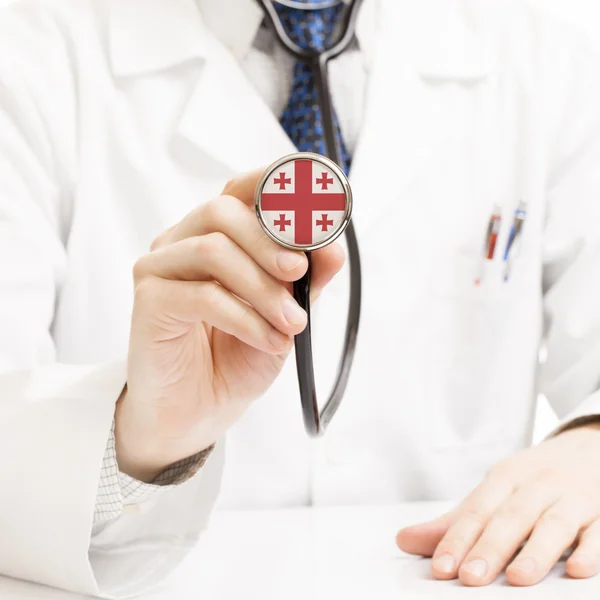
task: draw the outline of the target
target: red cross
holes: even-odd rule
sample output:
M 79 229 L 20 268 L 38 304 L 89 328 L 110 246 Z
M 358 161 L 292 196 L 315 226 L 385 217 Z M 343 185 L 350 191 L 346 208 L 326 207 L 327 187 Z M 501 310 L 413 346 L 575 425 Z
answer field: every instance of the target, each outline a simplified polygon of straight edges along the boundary
M 263 193 L 261 200 L 261 210 L 294 211 L 295 219 L 295 226 L 294 243 L 301 245 L 312 244 L 313 211 L 344 211 L 346 207 L 346 198 L 344 193 L 313 193 L 312 188 L 312 160 L 296 160 L 294 164 L 295 192 L 286 194 L 270 193 Z
M 285 229 L 287 225 L 291 225 L 291 220 L 285 220 L 285 214 L 280 214 L 280 216 L 279 220 L 274 220 L 274 226 L 279 226 L 279 231 L 281 232 L 285 231 Z
M 316 184 L 321 184 L 322 188 L 322 190 L 327 190 L 329 184 L 333 184 L 333 179 L 328 177 L 326 172 L 322 172 L 322 175 L 320 179 L 316 179 Z
M 285 172 L 280 172 L 279 177 L 274 179 L 274 184 L 279 184 L 279 189 L 281 190 L 285 190 L 285 188 L 286 184 L 291 183 L 291 178 L 286 178 L 285 176 Z
M 316 225 L 322 227 L 321 231 L 326 232 L 329 225 L 333 226 L 333 220 L 327 220 L 327 214 L 322 214 L 322 219 L 316 221 Z

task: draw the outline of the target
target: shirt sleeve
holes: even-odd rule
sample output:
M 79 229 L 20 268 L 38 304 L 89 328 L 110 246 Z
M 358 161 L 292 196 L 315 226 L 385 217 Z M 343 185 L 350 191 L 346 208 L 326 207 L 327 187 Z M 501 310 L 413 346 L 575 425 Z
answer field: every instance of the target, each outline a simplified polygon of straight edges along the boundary
M 157 498 L 168 490 L 189 480 L 201 469 L 212 452 L 214 445 L 194 455 L 181 460 L 171 465 L 157 476 L 151 483 L 144 483 L 120 471 L 117 463 L 115 443 L 114 425 L 113 421 L 103 459 L 94 514 L 94 526 L 118 518 L 124 512 L 135 512 L 136 506 L 153 498 Z

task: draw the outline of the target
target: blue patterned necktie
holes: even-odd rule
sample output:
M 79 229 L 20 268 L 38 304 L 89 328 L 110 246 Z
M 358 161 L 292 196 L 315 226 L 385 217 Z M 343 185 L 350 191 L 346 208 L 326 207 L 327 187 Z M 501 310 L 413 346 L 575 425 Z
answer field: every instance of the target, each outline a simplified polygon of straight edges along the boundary
M 294 66 L 292 92 L 289 100 L 280 120 L 282 126 L 298 150 L 326 155 L 326 147 L 321 112 L 318 102 L 318 92 L 315 85 L 310 65 L 299 60 Z M 335 26 L 344 6 L 342 2 L 330 7 L 317 9 L 304 9 L 290 8 L 275 1 L 274 5 L 284 29 L 292 41 L 303 49 L 322 52 L 332 44 Z M 342 168 L 348 173 L 351 159 L 343 141 L 337 117 L 334 112 L 334 126 L 341 150 Z M 315 4 L 315 0 L 302 0 L 305 5 Z

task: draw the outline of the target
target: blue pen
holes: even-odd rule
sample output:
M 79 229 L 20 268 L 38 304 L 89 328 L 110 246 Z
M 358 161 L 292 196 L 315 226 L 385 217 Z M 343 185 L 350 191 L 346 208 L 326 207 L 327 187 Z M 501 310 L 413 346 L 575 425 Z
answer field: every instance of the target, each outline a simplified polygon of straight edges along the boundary
M 511 264 L 518 253 L 518 242 L 521 235 L 524 222 L 527 214 L 525 202 L 521 201 L 515 212 L 514 218 L 509 233 L 506 248 L 503 259 L 505 264 L 504 282 L 509 280 Z

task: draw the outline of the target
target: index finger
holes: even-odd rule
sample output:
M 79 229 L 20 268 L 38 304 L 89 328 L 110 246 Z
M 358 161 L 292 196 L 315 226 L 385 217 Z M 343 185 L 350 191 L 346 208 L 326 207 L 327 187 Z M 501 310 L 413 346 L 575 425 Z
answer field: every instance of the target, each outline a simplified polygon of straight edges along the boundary
M 231 179 L 225 186 L 221 196 L 211 203 L 214 210 L 214 218 L 207 219 L 205 212 L 207 205 L 203 205 L 195 209 L 177 224 L 162 234 L 153 244 L 151 250 L 191 237 L 202 235 L 215 231 L 220 231 L 228 236 L 251 256 L 269 273 L 280 280 L 289 282 L 299 279 L 306 271 L 308 263 L 302 251 L 285 249 L 269 238 L 263 231 L 255 214 L 254 207 L 254 197 L 257 184 L 264 174 L 265 168 L 260 168 Z M 342 267 L 344 260 L 344 253 L 338 243 L 333 243 L 312 253 L 313 261 L 311 299 L 314 301 L 323 288 Z M 283 257 L 288 265 L 295 265 L 283 270 L 280 261 Z
M 332 243 L 312 253 L 311 303 L 317 299 L 323 289 L 342 267 L 345 259 L 344 251 L 338 243 Z M 243 174 L 230 180 L 223 189 L 222 194 L 236 197 L 254 210 L 256 185 L 263 176 L 267 167 L 265 166 Z
M 265 166 L 229 179 L 219 197 L 225 196 L 234 197 L 240 201 L 249 208 L 254 209 L 254 196 L 256 187 L 265 170 Z M 151 244 L 150 249 L 154 250 L 165 245 L 173 243 L 189 237 L 197 236 L 202 232 L 197 231 L 198 213 L 203 209 L 201 205 L 193 210 L 180 221 L 161 233 Z
M 311 301 L 311 305 L 318 298 L 323 289 L 341 269 L 345 260 L 345 254 L 341 247 L 338 243 L 332 243 L 312 253 Z M 261 167 L 232 179 L 224 187 L 222 194 L 236 197 L 254 210 L 256 186 L 264 174 L 267 167 Z M 303 266 L 302 272 L 304 272 L 304 261 Z

